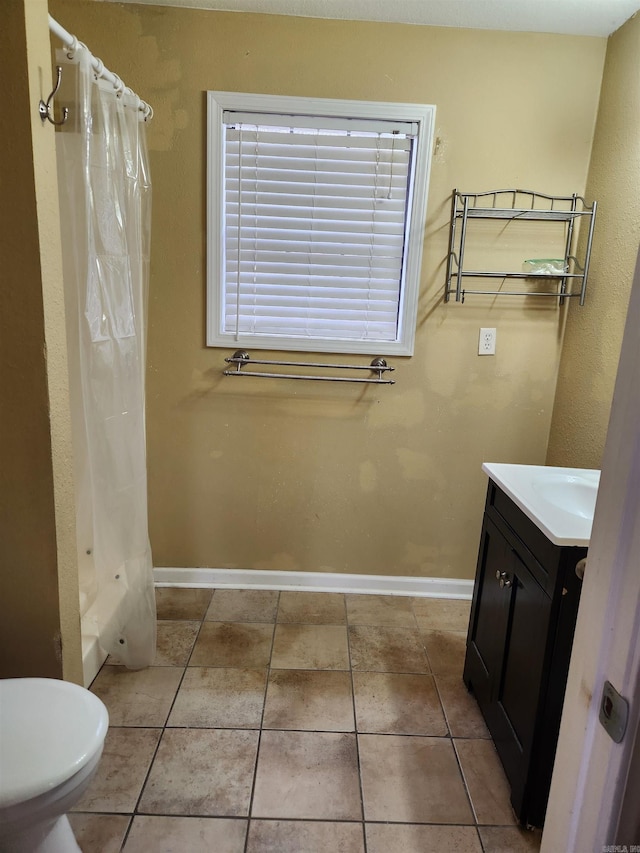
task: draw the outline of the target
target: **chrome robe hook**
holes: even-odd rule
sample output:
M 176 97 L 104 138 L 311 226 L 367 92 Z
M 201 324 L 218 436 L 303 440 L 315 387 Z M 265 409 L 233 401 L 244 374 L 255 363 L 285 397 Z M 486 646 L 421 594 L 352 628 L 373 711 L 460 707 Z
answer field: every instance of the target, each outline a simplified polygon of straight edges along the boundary
M 56 121 L 53 115 L 53 107 L 52 100 L 57 93 L 61 83 L 62 70 L 62 66 L 56 66 L 57 79 L 55 87 L 47 99 L 46 103 L 41 99 L 39 103 L 39 114 L 42 121 L 48 120 L 51 124 L 58 126 L 63 125 L 67 120 L 69 111 L 67 107 L 64 107 L 62 113 L 62 119 Z

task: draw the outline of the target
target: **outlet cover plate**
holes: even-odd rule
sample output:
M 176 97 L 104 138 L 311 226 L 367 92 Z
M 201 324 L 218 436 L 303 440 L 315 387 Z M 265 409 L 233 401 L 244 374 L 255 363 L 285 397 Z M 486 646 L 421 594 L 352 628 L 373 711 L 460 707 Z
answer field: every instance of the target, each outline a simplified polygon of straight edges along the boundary
M 496 349 L 496 328 L 480 328 L 478 351 L 478 355 L 495 355 Z

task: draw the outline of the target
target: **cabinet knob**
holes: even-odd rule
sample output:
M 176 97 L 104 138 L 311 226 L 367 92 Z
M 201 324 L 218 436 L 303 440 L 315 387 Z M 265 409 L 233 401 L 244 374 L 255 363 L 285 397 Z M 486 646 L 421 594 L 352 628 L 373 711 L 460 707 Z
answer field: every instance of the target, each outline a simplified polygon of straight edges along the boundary
M 575 570 L 577 577 L 582 581 L 584 576 L 586 566 L 587 558 L 585 557 L 580 560 L 576 565 Z
M 498 581 L 501 588 L 508 587 L 512 586 L 512 581 L 510 580 L 506 571 L 497 570 L 495 576 Z

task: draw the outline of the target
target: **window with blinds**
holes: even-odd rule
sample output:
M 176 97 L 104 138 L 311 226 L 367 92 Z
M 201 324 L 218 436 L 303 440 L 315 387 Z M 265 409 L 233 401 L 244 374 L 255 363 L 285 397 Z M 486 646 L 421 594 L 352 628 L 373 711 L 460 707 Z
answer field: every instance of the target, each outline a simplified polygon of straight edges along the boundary
M 426 154 L 430 149 L 433 108 L 398 105 L 368 104 L 209 93 L 209 290 L 208 345 L 221 346 L 243 345 L 266 349 L 411 354 L 413 345 L 426 200 Z

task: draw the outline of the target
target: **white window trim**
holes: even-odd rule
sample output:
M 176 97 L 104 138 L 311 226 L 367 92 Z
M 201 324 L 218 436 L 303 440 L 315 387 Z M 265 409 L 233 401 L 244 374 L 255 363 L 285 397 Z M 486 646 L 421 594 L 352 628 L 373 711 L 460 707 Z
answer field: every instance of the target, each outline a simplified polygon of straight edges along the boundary
M 207 346 L 228 348 L 239 347 L 273 350 L 368 354 L 391 355 L 413 355 L 414 348 L 429 181 L 436 108 L 432 105 L 292 97 L 228 92 L 208 91 L 207 96 L 208 111 L 207 190 Z M 224 196 L 221 190 L 224 185 L 224 149 L 223 110 L 300 115 L 321 115 L 363 119 L 393 119 L 416 122 L 418 126 L 413 193 L 410 201 L 404 287 L 401 294 L 399 324 L 399 340 L 381 343 L 369 341 L 340 341 L 278 336 L 235 337 L 221 332 L 219 325 L 222 309 L 220 302 L 223 271 Z

